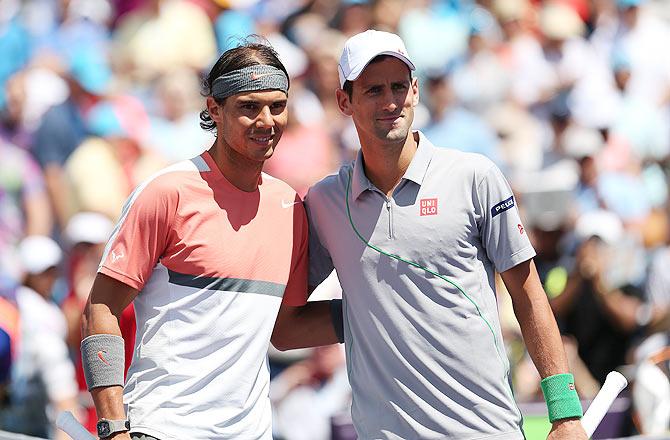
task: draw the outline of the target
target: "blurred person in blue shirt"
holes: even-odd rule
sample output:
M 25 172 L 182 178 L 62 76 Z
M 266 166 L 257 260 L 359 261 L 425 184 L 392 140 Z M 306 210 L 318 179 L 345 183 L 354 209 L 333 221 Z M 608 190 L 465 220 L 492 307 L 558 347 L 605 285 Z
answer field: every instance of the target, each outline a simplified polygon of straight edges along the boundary
M 0 59 L 2 59 L 2 63 L 0 63 L 0 85 L 3 85 L 9 78 L 14 73 L 26 65 L 30 59 L 32 52 L 30 37 L 25 27 L 19 19 L 18 14 L 21 4 L 18 0 L 0 0 Z M 0 87 L 0 109 L 4 108 L 6 104 L 6 99 L 4 87 Z
M 67 198 L 68 189 L 63 173 L 63 165 L 71 154 L 88 134 L 85 122 L 85 117 L 92 107 L 106 94 L 112 74 L 103 55 L 91 50 L 77 52 L 70 61 L 69 70 L 66 77 L 70 90 L 70 95 L 66 101 L 51 108 L 45 113 L 35 135 L 32 151 L 43 169 L 47 186 L 58 224 L 62 227 L 67 223 L 71 211 Z
M 423 130 L 427 137 L 433 140 L 434 144 L 469 152 L 483 154 L 500 166 L 501 161 L 498 149 L 498 139 L 494 130 L 479 116 L 454 102 L 454 96 L 451 86 L 451 77 L 445 72 L 432 72 L 428 74 L 427 96 L 432 119 Z

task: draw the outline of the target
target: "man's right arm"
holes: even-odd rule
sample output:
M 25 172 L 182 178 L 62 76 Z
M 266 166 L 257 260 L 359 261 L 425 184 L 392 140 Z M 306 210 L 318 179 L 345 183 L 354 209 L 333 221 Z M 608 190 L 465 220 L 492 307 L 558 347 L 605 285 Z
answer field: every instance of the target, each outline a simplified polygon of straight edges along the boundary
M 138 294 L 137 290 L 104 274 L 98 273 L 95 280 L 85 308 L 82 326 L 83 337 L 100 334 L 105 334 L 117 336 L 121 336 L 119 321 L 122 312 Z M 123 390 L 122 386 L 105 386 L 91 389 L 91 393 L 94 401 L 98 417 L 113 420 L 126 419 L 122 398 Z M 115 439 L 130 439 L 128 432 L 109 437 Z

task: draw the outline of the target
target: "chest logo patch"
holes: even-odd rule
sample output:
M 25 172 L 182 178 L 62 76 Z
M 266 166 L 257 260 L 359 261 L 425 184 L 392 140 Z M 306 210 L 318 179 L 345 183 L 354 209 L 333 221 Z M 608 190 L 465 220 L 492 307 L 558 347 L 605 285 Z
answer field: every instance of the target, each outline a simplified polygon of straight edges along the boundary
M 510 197 L 495 205 L 491 208 L 491 213 L 492 217 L 494 217 L 511 208 L 515 206 L 514 198 L 515 197 L 511 196 Z
M 420 216 L 437 215 L 438 211 L 438 198 L 426 198 L 424 199 L 420 199 Z

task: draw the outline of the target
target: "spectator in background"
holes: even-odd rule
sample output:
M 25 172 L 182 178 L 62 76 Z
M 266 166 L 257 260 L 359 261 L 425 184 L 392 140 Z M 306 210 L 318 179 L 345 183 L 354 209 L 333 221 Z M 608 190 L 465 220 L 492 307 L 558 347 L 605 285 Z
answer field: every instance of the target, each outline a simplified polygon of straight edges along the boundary
M 23 72 L 18 72 L 8 79 L 5 83 L 6 100 L 5 107 L 0 113 L 0 140 L 13 144 L 25 150 L 29 150 L 32 145 L 32 135 L 25 123 L 25 110 L 26 96 L 27 92 L 25 83 L 27 74 Z
M 621 50 L 612 54 L 611 66 L 613 81 L 616 88 L 611 127 L 612 135 L 620 138 L 625 144 L 627 151 L 617 151 L 620 163 L 626 163 L 632 154 L 634 160 L 663 160 L 670 151 L 670 124 L 667 120 L 668 113 L 662 111 L 662 107 L 631 92 L 630 88 L 632 71 L 630 55 Z
M 576 229 L 579 246 L 576 251 L 575 262 L 562 291 L 556 291 L 550 303 L 563 333 L 573 336 L 576 341 L 579 355 L 595 379 L 602 384 L 609 372 L 625 362 L 625 358 L 639 329 L 635 313 L 643 302 L 643 292 L 629 280 L 616 279 L 614 273 L 623 269 L 614 263 L 612 252 L 616 245 L 624 240 L 624 230 L 620 220 L 614 213 L 603 211 L 594 211 L 583 215 L 577 220 Z
M 325 128 L 333 141 L 339 144 L 341 134 L 348 121 L 341 114 L 333 97 L 333 90 L 337 89 L 338 85 L 337 61 L 345 40 L 344 34 L 329 28 L 321 29 L 319 25 L 318 29 L 312 30 L 314 38 L 311 43 L 306 41 L 306 51 L 310 60 L 310 69 L 306 78 L 306 85 L 319 99 L 323 112 L 323 121 L 329 121 Z
M 36 60 L 35 64 L 16 73 L 6 82 L 5 86 L 7 101 L 5 109 L 0 112 L 0 138 L 27 151 L 32 151 L 34 144 L 35 133 L 42 120 L 43 116 L 52 106 L 60 104 L 68 98 L 69 90 L 66 81 L 55 71 L 56 67 L 51 65 L 55 60 Z
M 170 163 L 196 156 L 210 146 L 213 140 L 211 134 L 200 129 L 197 124 L 202 98 L 198 93 L 199 86 L 197 73 L 192 68 L 177 68 L 164 74 L 157 83 L 156 90 L 156 110 L 151 118 L 149 136 L 147 141 L 148 147 Z
M 499 43 L 500 37 L 500 29 L 489 12 L 484 17 L 477 19 L 473 17 L 468 40 L 468 49 L 462 58 L 453 67 L 453 72 L 451 76 L 452 91 L 458 102 L 468 109 L 477 113 L 482 114 L 491 106 L 505 99 L 508 94 L 511 80 L 496 52 L 496 47 Z
M 32 54 L 29 35 L 18 15 L 21 5 L 20 0 L 0 0 L 0 37 L 0 57 L 3 61 L 0 65 L 0 85 L 4 84 L 10 77 L 14 73 L 24 67 L 29 61 Z M 5 88 L 0 86 L 0 110 L 4 109 L 6 102 Z
M 64 238 L 69 250 L 66 263 L 67 273 L 67 283 L 70 289 L 67 296 L 61 305 L 68 324 L 68 333 L 67 342 L 72 353 L 79 353 L 81 338 L 81 316 L 104 250 L 104 245 L 111 235 L 114 226 L 110 219 L 102 214 L 94 212 L 80 212 L 71 217 L 64 231 Z M 80 356 L 73 356 L 77 364 L 81 363 Z M 132 354 L 132 347 L 129 353 Z
M 95 136 L 85 139 L 70 156 L 64 165 L 64 172 L 71 189 L 68 193 L 74 199 L 69 203 L 78 211 L 93 211 L 105 214 L 109 218 L 117 218 L 126 199 L 131 192 L 139 183 L 164 166 L 165 162 L 155 152 L 143 147 L 142 138 L 148 126 L 148 118 L 140 103 L 132 99 L 124 105 L 117 101 L 103 101 L 90 110 L 86 120 L 89 131 Z
M 1 325 L 0 327 L 0 409 L 4 408 L 7 400 L 7 388 L 12 362 L 12 347 L 11 340 L 9 335 Z M 5 300 L 0 299 L 0 302 Z M 3 307 L 1 303 L 0 307 Z
M 274 422 L 274 437 L 289 440 L 327 440 L 331 438 L 330 433 L 331 417 L 348 410 L 351 397 L 351 391 L 348 381 L 344 355 L 342 347 L 336 344 L 319 347 L 315 347 L 307 358 L 288 367 L 270 383 L 270 398 L 273 404 Z
M 129 73 L 131 79 L 145 85 L 176 67 L 187 67 L 200 71 L 204 70 L 215 56 L 217 49 L 213 26 L 205 12 L 192 2 L 169 0 L 146 0 L 140 7 L 129 12 L 120 19 L 113 35 L 115 41 L 114 56 L 120 64 L 121 70 Z
M 368 0 L 342 0 L 338 11 L 334 21 L 334 27 L 343 33 L 347 37 L 364 31 L 372 26 L 372 2 Z
M 13 358 L 18 349 L 19 334 L 20 330 L 18 310 L 14 301 L 4 297 L 0 296 L 0 412 L 4 410 L 9 401 L 9 391 Z M 2 423 L 0 420 L 0 427 Z
M 498 136 L 498 153 L 504 165 L 503 169 L 510 173 L 513 179 L 517 174 L 526 173 L 530 171 L 535 171 L 541 168 L 543 159 L 543 132 L 541 123 L 525 108 L 517 103 L 506 101 L 488 109 L 484 116 L 488 124 L 494 129 Z
M 240 10 L 243 8 L 230 8 L 230 1 L 226 0 L 216 0 L 213 2 L 222 8 L 214 21 L 214 29 L 216 37 L 218 50 L 223 51 L 227 50 L 235 46 L 237 40 L 246 36 L 257 33 L 255 21 L 248 11 Z
M 33 234 L 44 235 L 50 234 L 53 227 L 51 209 L 42 174 L 39 167 L 26 151 L 7 143 L 0 139 L 0 203 L 0 274 L 11 277 L 18 281 L 20 268 L 17 266 L 14 248 L 24 236 Z
M 650 0 L 616 0 L 616 9 L 613 16 L 600 20 L 591 37 L 591 41 L 599 54 L 607 60 L 611 60 L 613 55 L 620 51 L 630 56 L 630 93 L 638 98 L 646 101 L 655 106 L 668 106 L 670 97 L 670 59 L 662 55 L 670 43 L 670 26 L 650 11 Z
M 670 431 L 670 329 L 666 328 L 664 332 L 655 334 L 643 342 L 636 352 L 636 364 L 632 395 L 633 403 L 635 408 L 637 425 L 641 434 L 648 436 L 662 436 Z
M 58 225 L 63 229 L 72 213 L 72 208 L 68 195 L 68 188 L 63 169 L 65 163 L 72 153 L 88 134 L 85 120 L 89 111 L 102 97 L 106 92 L 111 79 L 111 74 L 102 55 L 90 50 L 77 52 L 70 61 L 69 70 L 66 76 L 70 91 L 70 95 L 66 101 L 53 107 L 46 112 L 36 133 L 32 150 L 44 172 L 47 188 Z
M 544 58 L 541 44 L 532 32 L 531 23 L 532 9 L 529 0 L 494 0 L 492 8 L 494 13 L 498 20 L 503 36 L 503 40 L 498 50 L 500 60 L 510 79 L 510 96 L 513 102 L 527 108 L 550 97 L 546 94 L 554 84 L 555 78 L 551 68 Z
M 455 98 L 452 86 L 452 76 L 447 72 L 429 72 L 426 96 L 432 119 L 424 129 L 425 134 L 437 145 L 469 152 L 482 154 L 486 156 L 499 166 L 503 164 L 499 156 L 498 139 L 494 130 L 484 119 L 455 102 Z
M 548 82 L 542 90 L 538 92 L 539 99 L 534 103 L 534 111 L 543 121 L 548 119 L 552 99 L 562 94 L 569 108 L 573 112 L 573 107 L 579 105 L 587 107 L 601 98 L 599 83 L 607 80 L 598 64 L 590 61 L 596 58 L 592 48 L 583 37 L 586 31 L 585 25 L 577 11 L 565 2 L 553 0 L 544 2 L 539 12 L 539 26 L 541 33 L 542 59 L 537 62 L 545 63 L 548 68 L 547 77 Z
M 23 284 L 18 290 L 16 296 L 20 319 L 21 334 L 11 381 L 11 406 L 0 415 L 2 429 L 34 436 L 66 440 L 69 436 L 54 427 L 55 415 L 65 410 L 78 414 L 77 387 L 74 367 L 69 357 L 65 340 L 67 328 L 64 316 L 58 306 L 51 301 L 52 290 L 58 277 L 58 268 L 62 259 L 61 249 L 54 241 L 45 236 L 32 235 L 22 240 L 18 247 L 19 257 L 24 273 Z
M 459 15 L 459 3 L 465 2 L 446 2 L 435 0 L 425 0 L 416 3 L 414 7 L 408 9 L 402 15 L 398 24 L 398 34 L 402 37 L 406 44 L 408 52 L 412 54 L 418 69 L 417 75 L 421 76 L 425 70 L 432 70 L 439 69 L 450 62 L 463 56 L 466 50 L 470 24 Z
M 578 153 L 576 158 L 579 166 L 579 179 L 574 193 L 577 211 L 583 213 L 596 210 L 602 207 L 602 204 L 598 188 L 598 181 L 599 171 L 594 150 L 586 150 Z

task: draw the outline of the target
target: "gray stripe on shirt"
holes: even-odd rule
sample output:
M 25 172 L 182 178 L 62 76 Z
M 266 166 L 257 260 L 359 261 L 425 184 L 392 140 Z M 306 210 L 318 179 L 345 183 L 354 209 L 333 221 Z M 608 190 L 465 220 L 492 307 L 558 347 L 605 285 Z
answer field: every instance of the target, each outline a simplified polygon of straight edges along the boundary
M 286 285 L 272 282 L 232 278 L 223 278 L 202 276 L 198 276 L 187 274 L 182 274 L 168 269 L 169 279 L 169 283 L 195 288 L 246 293 L 251 293 L 282 297 L 285 289 Z

